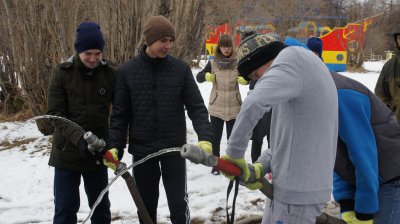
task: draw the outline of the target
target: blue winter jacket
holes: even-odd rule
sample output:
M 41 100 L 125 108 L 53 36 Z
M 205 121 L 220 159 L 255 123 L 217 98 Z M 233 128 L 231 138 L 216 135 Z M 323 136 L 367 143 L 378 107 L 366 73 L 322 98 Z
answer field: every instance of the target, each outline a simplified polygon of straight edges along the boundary
M 400 128 L 394 115 L 377 96 L 372 93 L 367 87 L 356 81 L 331 71 L 331 74 L 335 82 L 337 88 L 339 103 L 339 133 L 338 146 L 335 166 L 333 196 L 341 205 L 342 212 L 348 210 L 354 210 L 357 217 L 367 216 L 372 219 L 373 213 L 377 212 L 379 208 L 378 197 L 379 185 L 388 182 L 400 176 Z

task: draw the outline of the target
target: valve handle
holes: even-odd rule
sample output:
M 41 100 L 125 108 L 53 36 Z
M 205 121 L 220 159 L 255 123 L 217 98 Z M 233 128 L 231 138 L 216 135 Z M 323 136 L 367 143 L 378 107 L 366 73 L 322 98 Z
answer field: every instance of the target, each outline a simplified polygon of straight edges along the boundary
M 216 169 L 221 171 L 227 174 L 232 175 L 238 177 L 242 176 L 241 175 L 241 169 L 237 166 L 235 164 L 231 163 L 228 161 L 218 157 L 217 159 L 218 161 L 216 166 L 215 167 Z
M 103 156 L 103 158 L 109 162 L 110 162 L 116 165 L 117 168 L 117 170 L 120 164 L 120 161 L 119 160 L 115 160 L 112 154 L 108 149 Z
M 187 159 L 197 164 L 199 163 L 205 165 L 205 166 L 214 167 L 214 168 L 223 172 L 227 174 L 235 176 L 239 176 L 241 175 L 241 171 L 239 167 L 232 163 L 214 155 L 209 155 L 211 154 L 206 153 L 200 148 L 198 146 L 189 144 L 184 144 L 180 152 L 182 157 Z

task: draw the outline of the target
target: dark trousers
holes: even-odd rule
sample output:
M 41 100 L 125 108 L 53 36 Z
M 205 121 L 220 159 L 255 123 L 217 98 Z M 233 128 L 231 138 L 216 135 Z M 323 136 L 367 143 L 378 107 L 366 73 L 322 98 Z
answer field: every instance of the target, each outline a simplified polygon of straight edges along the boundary
M 186 174 L 186 161 L 178 153 L 169 153 L 150 159 L 143 163 L 133 167 L 133 171 L 134 177 L 144 203 L 154 224 L 157 224 L 157 211 L 159 195 L 159 185 L 161 175 L 166 193 L 170 214 L 170 219 L 173 224 L 189 224 L 190 220 L 190 214 L 188 204 L 188 197 L 186 185 L 187 185 Z M 143 157 L 134 156 L 133 161 L 135 162 L 143 158 Z M 143 222 L 140 218 L 140 223 L 143 224 Z
M 106 168 L 97 171 L 87 172 L 76 171 L 64 169 L 55 168 L 54 185 L 55 209 L 55 213 L 53 223 L 56 224 L 66 224 L 77 223 L 77 215 L 80 205 L 80 201 L 79 188 L 81 180 L 81 175 L 83 178 L 85 191 L 88 199 L 88 204 L 91 209 L 103 189 L 108 185 L 108 174 Z M 107 224 L 111 223 L 110 202 L 108 197 L 108 193 L 106 193 L 101 202 L 96 208 L 91 219 L 91 224 Z
M 251 154 L 252 162 L 254 163 L 258 158 L 261 154 L 261 151 L 263 143 L 263 139 L 266 135 L 268 143 L 268 148 L 269 146 L 270 138 L 270 126 L 272 113 L 271 111 L 264 114 L 264 115 L 259 121 L 253 130 L 252 141 Z
M 229 120 L 230 121 L 225 121 L 220 118 L 212 116 L 210 116 L 210 119 L 213 131 L 214 137 L 212 143 L 213 151 L 213 155 L 220 157 L 220 144 L 222 136 L 223 131 L 223 127 L 224 123 L 226 123 L 227 139 L 229 139 L 231 132 L 235 122 L 235 119 Z

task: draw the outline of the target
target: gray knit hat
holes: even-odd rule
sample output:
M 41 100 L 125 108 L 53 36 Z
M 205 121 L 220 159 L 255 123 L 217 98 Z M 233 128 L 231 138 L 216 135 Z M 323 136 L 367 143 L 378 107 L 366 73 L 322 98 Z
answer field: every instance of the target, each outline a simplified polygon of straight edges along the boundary
M 156 16 L 151 16 L 144 26 L 143 33 L 146 44 L 149 46 L 153 43 L 160 39 L 164 37 L 171 37 L 175 38 L 175 30 L 172 23 L 165 17 L 160 15 Z
M 280 41 L 280 36 L 274 33 L 262 34 L 258 34 L 253 31 L 246 31 L 242 36 L 242 41 L 239 47 L 237 52 L 238 66 L 238 71 L 246 80 L 250 80 L 249 75 L 250 73 L 260 67 L 264 64 L 276 57 L 282 49 L 283 49 L 287 46 Z

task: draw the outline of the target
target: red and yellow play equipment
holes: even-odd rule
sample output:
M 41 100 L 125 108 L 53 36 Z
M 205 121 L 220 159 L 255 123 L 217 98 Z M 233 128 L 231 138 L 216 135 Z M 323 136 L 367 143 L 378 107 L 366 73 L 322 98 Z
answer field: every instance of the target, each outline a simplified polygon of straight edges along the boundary
M 370 24 L 372 24 L 374 18 L 370 17 L 365 19 L 358 22 L 348 24 L 344 27 L 336 27 L 331 30 L 325 26 L 322 33 L 326 33 L 319 37 L 323 40 L 323 49 L 322 56 L 325 62 L 330 69 L 338 72 L 345 71 L 348 57 L 356 54 L 362 52 L 365 39 L 366 32 Z
M 343 27 L 336 27 L 332 29 L 328 27 L 318 27 L 316 23 L 312 21 L 302 22 L 296 27 L 290 29 L 289 32 L 294 38 L 298 38 L 300 41 L 305 43 L 309 37 L 318 36 L 323 40 L 323 48 L 322 57 L 324 61 L 331 70 L 339 72 L 345 71 L 348 62 L 350 58 L 355 57 L 363 51 L 363 44 L 364 46 L 366 32 L 368 28 L 381 13 L 356 22 L 350 23 Z M 214 27 L 209 27 L 208 30 L 210 30 L 207 36 L 206 43 L 206 48 L 207 54 L 211 59 L 214 55 L 218 41 L 219 34 L 231 34 L 231 26 L 227 23 Z M 267 33 L 275 31 L 275 27 L 271 24 L 250 26 L 248 25 L 237 24 L 233 26 L 237 31 L 250 27 L 256 30 L 257 33 Z M 240 32 L 236 32 L 234 39 L 234 43 L 237 47 L 240 42 Z
M 210 58 L 214 57 L 218 41 L 219 35 L 223 34 L 227 34 L 229 35 L 234 32 L 231 32 L 231 27 L 229 23 L 227 23 L 214 27 L 208 27 L 209 32 L 207 36 L 206 43 L 206 48 L 207 54 Z M 260 25 L 245 25 L 238 23 L 233 27 L 237 30 L 236 35 L 234 35 L 234 42 L 235 46 L 238 46 L 240 42 L 240 30 L 241 30 L 249 28 L 255 29 L 257 33 L 267 33 L 275 31 L 275 27 L 274 26 L 270 24 Z

